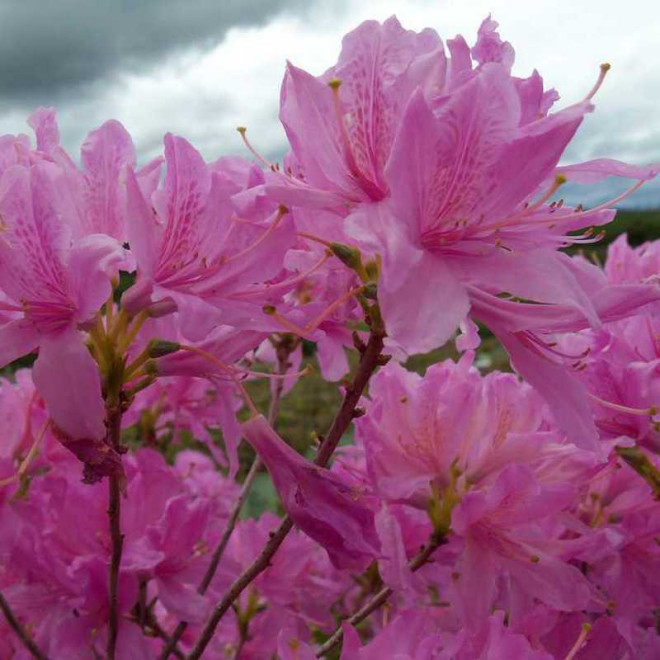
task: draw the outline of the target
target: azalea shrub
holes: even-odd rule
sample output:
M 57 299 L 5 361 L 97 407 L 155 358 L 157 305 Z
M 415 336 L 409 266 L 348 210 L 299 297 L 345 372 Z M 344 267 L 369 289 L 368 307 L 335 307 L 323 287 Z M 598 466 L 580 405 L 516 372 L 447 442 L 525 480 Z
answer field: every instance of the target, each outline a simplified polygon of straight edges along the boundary
M 109 121 L 88 134 L 77 160 L 61 147 L 54 109 L 41 107 L 28 118 L 37 140 L 21 135 L 0 137 L 0 366 L 6 367 L 0 390 L 0 658 L 67 659 L 265 658 L 578 660 L 660 658 L 660 244 L 629 247 L 624 235 L 611 246 L 604 267 L 568 248 L 596 243 L 616 204 L 660 172 L 660 168 L 602 159 L 569 165 L 557 164 L 593 104 L 609 65 L 583 97 L 554 109 L 559 97 L 535 71 L 525 79 L 511 74 L 515 53 L 488 17 L 471 46 L 460 36 L 443 43 L 434 31 L 410 32 L 393 19 L 366 22 L 345 36 L 338 63 L 318 78 L 289 64 L 282 85 L 280 116 L 291 148 L 281 164 L 267 162 L 240 128 L 248 157 L 221 157 L 209 164 L 183 136 L 165 135 L 163 155 L 138 166 L 132 138 L 118 121 Z M 340 397 L 330 429 L 319 428 L 303 454 L 288 443 L 279 405 L 296 382 L 305 387 L 311 359 Z M 614 176 L 632 180 L 626 193 L 589 209 L 559 199 L 565 182 L 587 185 Z M 252 485 L 268 474 L 279 502 L 252 519 L 242 513 Z M 457 357 L 432 364 L 422 376 L 405 368 L 407 357 L 446 346 Z M 485 337 L 507 350 L 511 371 L 489 371 Z M 270 401 L 253 401 L 255 381 L 266 381 Z

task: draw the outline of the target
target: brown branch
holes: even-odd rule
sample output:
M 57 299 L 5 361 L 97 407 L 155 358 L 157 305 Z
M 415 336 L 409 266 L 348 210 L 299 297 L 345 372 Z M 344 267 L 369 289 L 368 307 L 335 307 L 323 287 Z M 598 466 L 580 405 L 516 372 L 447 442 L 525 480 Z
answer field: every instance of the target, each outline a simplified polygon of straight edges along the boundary
M 30 652 L 32 656 L 38 660 L 48 660 L 48 658 L 39 648 L 15 616 L 12 611 L 2 592 L 0 592 L 0 608 L 8 624 L 14 631 L 23 644 Z
M 119 605 L 118 590 L 119 574 L 123 545 L 123 536 L 121 532 L 121 492 L 120 477 L 114 474 L 109 477 L 109 503 L 108 512 L 111 542 L 111 559 L 109 571 L 109 603 L 108 636 L 106 651 L 107 660 L 114 660 L 115 656 L 119 622 Z M 120 441 L 122 412 L 121 405 L 107 405 L 107 442 L 114 451 L 120 451 Z
M 383 605 L 393 593 L 393 589 L 389 587 L 384 587 L 345 621 L 354 626 L 358 624 Z M 430 540 L 408 564 L 409 567 L 412 572 L 416 571 L 429 561 L 431 556 L 438 547 L 446 542 L 445 536 L 440 534 L 434 534 Z M 343 640 L 343 631 L 340 626 L 333 634 L 320 648 L 315 655 L 318 658 L 322 657 L 336 647 Z
M 222 537 L 215 549 L 210 563 L 198 589 L 198 593 L 205 594 L 213 578 L 235 528 L 242 508 L 247 499 L 254 482 L 262 466 L 261 459 L 256 455 L 245 479 L 238 497 L 235 502 Z M 285 340 L 276 344 L 276 349 L 278 361 L 277 374 L 285 375 L 289 367 L 289 357 L 298 344 Z M 278 415 L 280 401 L 284 385 L 284 379 L 278 379 L 269 405 L 268 418 L 269 423 L 274 427 Z M 187 622 L 181 621 L 174 630 L 160 656 L 160 660 L 166 660 L 175 648 L 188 626 Z
M 377 321 L 373 323 L 368 343 L 361 353 L 360 361 L 353 381 L 346 388 L 341 407 L 337 413 L 329 431 L 321 446 L 314 462 L 323 467 L 327 465 L 333 452 L 352 421 L 357 404 L 370 378 L 378 366 L 383 363 L 382 355 L 385 334 L 381 322 Z M 188 660 L 198 660 L 214 635 L 218 623 L 246 587 L 262 572 L 269 566 L 272 558 L 292 528 L 294 522 L 286 515 L 275 532 L 271 532 L 269 540 L 261 552 L 251 565 L 241 573 L 215 607 L 198 640 L 188 657 Z M 378 318 L 377 310 L 373 317 Z

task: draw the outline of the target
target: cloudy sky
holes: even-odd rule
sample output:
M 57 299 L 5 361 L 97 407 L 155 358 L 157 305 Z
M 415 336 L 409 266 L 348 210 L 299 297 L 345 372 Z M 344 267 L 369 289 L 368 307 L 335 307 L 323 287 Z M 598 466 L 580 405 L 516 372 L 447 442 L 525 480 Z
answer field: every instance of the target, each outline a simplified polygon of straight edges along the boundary
M 593 84 L 601 62 L 610 62 L 613 67 L 596 99 L 597 111 L 588 118 L 566 156 L 566 162 L 609 156 L 641 164 L 660 161 L 660 59 L 657 55 L 660 5 L 656 0 L 241 0 L 0 0 L 0 134 L 26 132 L 25 117 L 38 105 L 56 105 L 65 146 L 76 153 L 87 132 L 112 116 L 118 119 L 131 131 L 143 162 L 160 151 L 162 136 L 167 130 L 187 136 L 209 160 L 226 153 L 244 153 L 235 126 L 247 125 L 252 142 L 265 154 L 278 156 L 284 149 L 284 134 L 277 120 L 279 87 L 286 59 L 318 75 L 337 60 L 342 35 L 366 18 L 384 19 L 395 13 L 406 27 L 416 29 L 433 26 L 444 40 L 461 32 L 471 43 L 481 20 L 491 12 L 500 25 L 501 36 L 513 44 L 517 55 L 514 73 L 526 76 L 536 67 L 549 85 L 561 92 L 560 106 L 581 99 Z M 628 205 L 660 207 L 660 186 L 657 182 L 640 190 Z M 580 192 L 580 199 L 589 203 L 619 187 Z

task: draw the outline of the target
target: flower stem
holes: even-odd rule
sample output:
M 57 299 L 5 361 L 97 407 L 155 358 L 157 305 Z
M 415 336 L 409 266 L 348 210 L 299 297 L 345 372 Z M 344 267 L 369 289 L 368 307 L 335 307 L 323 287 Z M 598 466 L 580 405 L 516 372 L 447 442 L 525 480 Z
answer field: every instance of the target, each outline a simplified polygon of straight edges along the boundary
M 378 310 L 374 309 L 371 318 L 371 330 L 368 343 L 361 355 L 357 371 L 351 384 L 346 387 L 342 404 L 325 439 L 318 452 L 315 463 L 320 466 L 326 466 L 337 445 L 349 426 L 354 416 L 355 409 L 370 378 L 378 366 L 383 363 L 382 355 L 385 334 Z M 275 531 L 270 534 L 268 541 L 253 563 L 240 574 L 214 608 L 197 642 L 189 655 L 187 660 L 198 660 L 210 642 L 219 622 L 245 588 L 262 572 L 269 566 L 273 557 L 293 526 L 291 518 L 286 516 Z
M 114 660 L 115 656 L 119 619 L 118 581 L 123 545 L 123 538 L 120 521 L 121 511 L 121 488 L 119 476 L 113 475 L 109 477 L 109 502 L 108 513 L 111 543 L 111 558 L 109 572 L 109 602 L 108 635 L 106 654 L 107 660 Z M 113 405 L 108 402 L 106 419 L 107 427 L 107 444 L 115 450 L 119 452 L 122 412 L 121 407 L 118 403 Z
M 29 651 L 34 659 L 41 660 L 48 660 L 48 657 L 43 653 L 32 639 L 13 613 L 8 603 L 0 591 L 0 608 L 8 624 L 14 631 L 23 644 Z
M 389 587 L 384 587 L 377 593 L 350 617 L 345 621 L 354 626 L 358 624 L 383 605 L 393 593 L 393 589 Z M 440 534 L 434 534 L 429 541 L 409 563 L 408 565 L 411 571 L 416 571 L 428 562 L 435 550 L 446 542 L 445 536 Z M 343 640 L 343 631 L 340 626 L 333 634 L 320 648 L 315 655 L 318 658 L 322 657 L 336 647 Z

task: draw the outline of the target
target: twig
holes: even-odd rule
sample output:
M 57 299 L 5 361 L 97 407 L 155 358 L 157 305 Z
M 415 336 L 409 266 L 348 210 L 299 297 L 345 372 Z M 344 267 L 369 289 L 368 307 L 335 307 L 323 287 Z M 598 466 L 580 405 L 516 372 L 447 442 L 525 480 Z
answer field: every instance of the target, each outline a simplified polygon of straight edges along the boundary
M 203 595 L 209 587 L 235 528 L 241 511 L 262 465 L 258 455 L 256 455 L 243 483 L 241 490 L 231 512 L 222 537 L 215 549 L 210 563 L 198 589 L 198 593 Z M 278 362 L 277 373 L 282 376 L 288 371 L 288 359 L 297 345 L 282 341 L 276 347 Z M 275 388 L 270 401 L 268 416 L 269 423 L 274 426 L 276 422 L 279 410 L 279 406 L 284 384 L 283 379 L 277 379 L 275 383 Z M 188 626 L 187 622 L 181 621 L 174 630 L 160 656 L 160 660 L 167 660 Z
M 351 384 L 346 387 L 342 404 L 322 445 L 314 462 L 321 467 L 326 466 L 334 450 L 348 428 L 353 418 L 355 408 L 371 376 L 379 365 L 383 363 L 382 356 L 385 335 L 381 322 L 373 322 L 368 344 L 362 353 L 356 374 Z M 241 573 L 215 607 L 198 640 L 188 657 L 188 660 L 198 660 L 211 640 L 220 620 L 246 587 L 262 572 L 268 567 L 272 558 L 292 528 L 294 522 L 286 515 L 275 532 L 271 532 L 269 540 L 253 563 Z
M 109 503 L 108 512 L 112 550 L 109 574 L 109 603 L 108 636 L 106 651 L 107 660 L 114 660 L 115 658 L 119 621 L 118 581 L 123 545 L 123 536 L 121 532 L 121 492 L 119 476 L 111 475 L 109 479 Z M 115 451 L 119 450 L 121 427 L 122 411 L 120 405 L 108 405 L 107 412 L 107 442 Z
M 358 624 L 383 605 L 393 593 L 393 589 L 389 587 L 384 587 L 351 616 L 347 620 L 348 623 L 354 626 Z M 437 548 L 446 542 L 444 535 L 432 535 L 430 540 L 408 564 L 411 571 L 416 571 L 429 561 L 430 557 Z M 343 631 L 340 626 L 333 634 L 320 648 L 315 655 L 318 658 L 322 657 L 337 646 L 341 641 L 343 637 Z
M 48 660 L 48 657 L 42 652 L 23 627 L 13 613 L 2 592 L 0 592 L 0 608 L 5 618 L 9 625 L 14 631 L 23 644 L 30 652 L 33 658 L 40 660 Z

